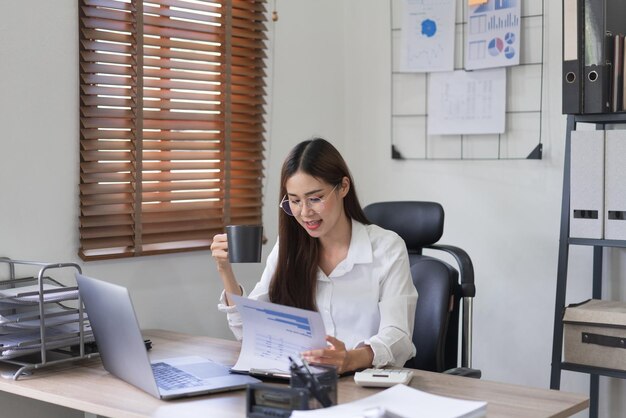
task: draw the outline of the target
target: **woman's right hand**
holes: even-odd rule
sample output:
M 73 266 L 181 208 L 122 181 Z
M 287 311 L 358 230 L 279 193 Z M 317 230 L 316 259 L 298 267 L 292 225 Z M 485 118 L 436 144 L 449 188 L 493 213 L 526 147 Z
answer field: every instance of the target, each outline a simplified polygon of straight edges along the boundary
M 228 258 L 228 247 L 227 236 L 224 232 L 224 234 L 217 234 L 213 237 L 213 241 L 210 248 L 212 252 L 212 255 L 217 265 L 218 271 L 230 270 L 230 264 Z
M 226 234 L 218 234 L 214 236 L 211 246 L 212 255 L 216 263 L 218 272 L 223 283 L 226 294 L 226 301 L 228 305 L 232 305 L 232 302 L 228 299 L 228 294 L 242 295 L 242 290 L 235 277 L 230 263 L 228 257 L 228 243 Z

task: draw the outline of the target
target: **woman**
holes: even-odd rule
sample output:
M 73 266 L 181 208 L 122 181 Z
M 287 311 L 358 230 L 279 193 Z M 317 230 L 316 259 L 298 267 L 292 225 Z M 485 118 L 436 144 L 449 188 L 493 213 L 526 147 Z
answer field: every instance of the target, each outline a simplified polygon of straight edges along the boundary
M 302 142 L 292 149 L 284 162 L 281 173 L 279 228 L 278 241 L 269 255 L 263 275 L 248 297 L 320 312 L 326 329 L 328 346 L 302 353 L 303 357 L 310 362 L 334 365 L 342 373 L 368 367 L 401 366 L 416 353 L 411 339 L 417 297 L 417 293 L 412 283 L 405 244 L 398 235 L 369 223 L 358 201 L 352 178 L 345 162 L 337 150 L 328 142 L 319 138 Z M 225 234 L 215 235 L 211 249 L 225 290 L 218 307 L 228 314 L 229 325 L 237 338 L 241 338 L 241 318 L 228 300 L 226 294 L 244 294 L 233 273 L 227 254 L 228 248 Z

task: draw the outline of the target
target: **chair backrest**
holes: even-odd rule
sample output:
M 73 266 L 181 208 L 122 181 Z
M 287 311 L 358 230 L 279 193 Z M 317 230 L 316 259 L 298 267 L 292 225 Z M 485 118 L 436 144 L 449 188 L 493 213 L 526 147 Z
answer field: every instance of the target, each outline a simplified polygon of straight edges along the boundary
M 406 367 L 439 372 L 457 367 L 458 359 L 459 301 L 461 297 L 458 271 L 443 260 L 422 254 L 423 248 L 433 245 L 440 239 L 443 233 L 444 212 L 442 206 L 435 202 L 398 201 L 373 203 L 364 208 L 365 214 L 371 222 L 396 233 L 405 241 L 409 255 L 413 282 L 418 292 L 418 297 L 413 336 L 413 341 L 417 350 L 417 355 L 406 363 Z
M 446 357 L 446 350 L 449 343 L 458 348 L 456 341 L 448 342 L 448 332 L 455 328 L 453 322 L 451 306 L 454 302 L 450 300 L 454 292 L 456 275 L 450 275 L 451 267 L 440 260 L 428 257 L 424 257 L 415 262 L 411 267 L 412 278 L 419 295 L 416 310 L 413 334 L 413 341 L 417 350 L 416 356 L 408 361 L 404 366 L 418 369 L 439 372 L 456 367 L 456 358 L 452 359 L 452 365 Z
M 407 247 L 411 264 L 421 256 L 423 248 L 437 242 L 443 234 L 444 220 L 444 209 L 439 203 L 433 202 L 409 201 L 374 202 L 364 208 L 367 218 L 373 223 L 385 229 L 396 232 L 404 241 Z

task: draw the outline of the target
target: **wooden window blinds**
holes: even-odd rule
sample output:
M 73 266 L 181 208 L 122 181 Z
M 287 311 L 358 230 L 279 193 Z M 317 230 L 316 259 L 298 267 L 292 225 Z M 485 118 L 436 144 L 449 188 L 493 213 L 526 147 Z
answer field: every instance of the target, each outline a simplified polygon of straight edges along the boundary
M 80 257 L 85 260 L 126 257 L 208 248 L 214 234 L 222 231 L 225 224 L 261 224 L 264 135 L 264 116 L 265 0 L 206 1 L 200 0 L 79 0 L 80 68 Z

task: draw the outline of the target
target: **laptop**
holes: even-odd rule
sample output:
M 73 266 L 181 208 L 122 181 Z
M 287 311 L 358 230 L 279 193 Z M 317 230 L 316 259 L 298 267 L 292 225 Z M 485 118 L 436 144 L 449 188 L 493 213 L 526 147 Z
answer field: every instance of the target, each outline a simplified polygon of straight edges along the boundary
M 80 296 L 85 306 L 104 368 L 113 375 L 143 390 L 157 398 L 164 400 L 241 389 L 260 380 L 245 375 L 231 374 L 228 367 L 198 356 L 170 358 L 151 363 L 139 326 L 128 290 L 124 287 L 85 276 L 77 273 L 76 278 Z

